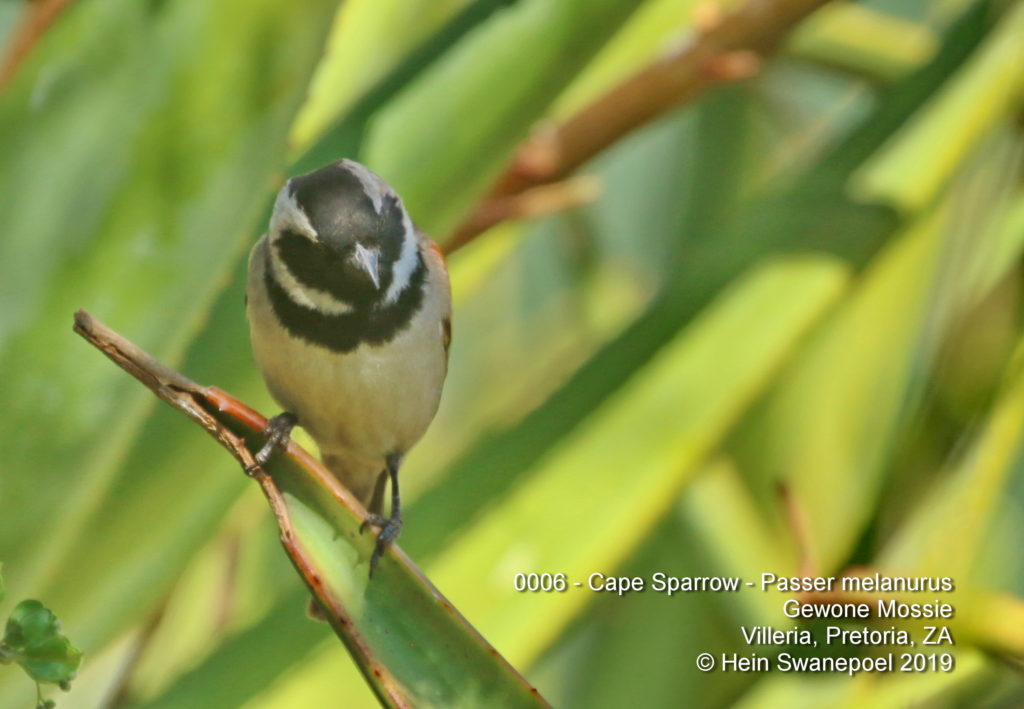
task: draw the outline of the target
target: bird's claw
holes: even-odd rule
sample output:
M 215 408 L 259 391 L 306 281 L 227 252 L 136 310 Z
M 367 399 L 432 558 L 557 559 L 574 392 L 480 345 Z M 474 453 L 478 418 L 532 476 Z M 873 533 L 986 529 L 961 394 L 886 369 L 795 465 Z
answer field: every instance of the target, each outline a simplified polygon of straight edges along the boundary
M 403 523 L 400 517 L 383 518 L 379 515 L 374 515 L 380 520 L 370 520 L 369 516 L 363 524 L 364 526 L 369 523 L 380 528 L 373 553 L 370 560 L 370 576 L 372 577 L 381 556 L 387 548 L 395 541 L 402 529 Z M 378 522 L 384 522 L 380 525 Z
M 297 424 L 297 417 L 289 412 L 283 412 L 269 419 L 263 433 L 267 438 L 264 444 L 254 457 L 258 466 L 265 465 L 276 448 L 286 446 L 292 430 Z
M 378 513 L 368 512 L 360 526 L 359 531 L 361 535 L 366 529 L 366 528 L 372 526 L 381 529 L 385 527 L 391 519 Z

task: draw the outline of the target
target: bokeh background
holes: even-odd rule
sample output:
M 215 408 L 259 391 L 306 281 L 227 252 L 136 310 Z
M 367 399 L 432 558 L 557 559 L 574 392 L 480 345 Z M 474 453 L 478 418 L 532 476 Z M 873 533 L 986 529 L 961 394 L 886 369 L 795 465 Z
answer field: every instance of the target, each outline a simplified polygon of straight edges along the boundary
M 771 58 L 741 53 L 701 91 L 618 138 L 553 191 L 514 204 L 508 219 L 472 239 L 450 257 L 456 311 L 450 375 L 441 413 L 403 471 L 409 512 L 401 544 L 478 629 L 558 707 L 1024 707 L 1024 490 L 1021 254 L 1024 249 L 1024 3 L 976 0 L 832 2 L 786 31 Z M 37 597 L 54 610 L 86 661 L 70 693 L 57 696 L 59 707 L 360 707 L 376 703 L 335 637 L 304 617 L 306 594 L 283 554 L 259 491 L 214 444 L 71 333 L 72 313 L 82 307 L 197 381 L 222 387 L 270 414 L 275 412 L 249 354 L 242 299 L 244 254 L 264 228 L 272 196 L 285 176 L 346 156 L 363 161 L 398 188 L 416 221 L 445 245 L 525 141 L 565 121 L 651 63 L 697 41 L 743 3 L 676 0 L 224 0 L 213 2 L 116 0 L 2 2 L 0 15 L 0 390 L 0 552 L 8 600 Z M 520 594 L 511 589 L 515 572 L 708 575 L 839 574 L 851 569 L 956 578 L 956 672 L 856 677 L 699 673 L 692 664 L 697 652 L 744 651 L 739 625 L 793 626 L 780 615 L 781 597 L 757 594 Z M 31 707 L 33 686 L 16 668 L 0 668 L 0 708 Z M 767 12 L 806 2 L 755 0 Z

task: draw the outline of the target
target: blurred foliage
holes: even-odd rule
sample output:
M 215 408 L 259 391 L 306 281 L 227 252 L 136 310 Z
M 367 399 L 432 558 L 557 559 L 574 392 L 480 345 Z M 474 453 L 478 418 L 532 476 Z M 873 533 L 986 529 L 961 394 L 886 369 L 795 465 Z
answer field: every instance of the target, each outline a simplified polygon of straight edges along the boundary
M 0 642 L 0 654 L 4 663 L 17 662 L 35 681 L 58 684 L 68 688 L 81 661 L 81 653 L 71 645 L 69 640 L 59 632 L 59 622 L 52 612 L 36 600 L 24 600 L 17 605 L 8 618 L 3 638 Z
M 41 684 L 56 684 L 66 691 L 70 689 L 71 683 L 81 662 L 82 654 L 60 631 L 60 624 L 55 615 L 38 601 L 29 599 L 18 603 L 8 617 L 0 643 L 0 665 L 17 664 L 37 683 L 37 709 L 53 709 L 56 701 L 43 698 Z M 6 594 L 2 576 L 0 576 L 0 603 L 4 600 Z
M 1024 684 L 1006 660 L 1024 657 L 1024 519 L 1021 256 L 1024 245 L 1024 3 L 1005 0 L 872 0 L 831 3 L 796 30 L 758 77 L 714 90 L 622 140 L 584 168 L 603 185 L 599 200 L 544 219 L 500 225 L 451 258 L 456 320 L 449 380 L 440 416 L 405 466 L 409 511 L 402 545 L 476 627 L 558 707 L 1019 706 Z M 0 415 L 0 551 L 12 597 L 44 598 L 88 658 L 62 706 L 224 707 L 372 706 L 375 701 L 335 638 L 302 616 L 306 595 L 281 553 L 263 502 L 226 456 L 71 334 L 71 313 L 82 306 L 193 378 L 275 411 L 250 358 L 242 304 L 243 253 L 262 230 L 271 196 L 284 175 L 346 155 L 367 162 L 401 191 L 417 221 L 441 240 L 483 193 L 534 124 L 568 116 L 693 31 L 689 0 L 377 0 L 207 3 L 77 0 L 42 37 L 0 96 L 0 362 L 4 377 Z M 851 567 L 956 577 L 955 673 L 855 677 L 701 673 L 692 666 L 698 652 L 744 652 L 739 624 L 781 624 L 781 597 L 756 594 L 517 594 L 511 584 L 515 572 L 708 575 L 758 576 L 762 571 L 836 574 Z M 30 686 L 2 673 L 0 708 L 31 706 Z M 9 45 L 21 30 L 17 3 L 0 3 L 0 40 Z

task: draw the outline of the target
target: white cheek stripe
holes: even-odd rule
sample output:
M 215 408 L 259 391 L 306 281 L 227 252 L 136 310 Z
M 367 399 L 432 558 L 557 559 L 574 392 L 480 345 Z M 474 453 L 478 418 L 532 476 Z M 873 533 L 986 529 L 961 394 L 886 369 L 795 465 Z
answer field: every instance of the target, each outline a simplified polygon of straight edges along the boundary
M 273 210 L 269 230 L 271 241 L 276 240 L 277 236 L 286 230 L 296 232 L 314 241 L 316 240 L 318 235 L 305 212 L 297 202 L 291 190 L 291 181 L 289 180 L 278 193 Z
M 269 261 L 273 277 L 295 303 L 325 314 L 334 315 L 344 314 L 352 311 L 352 307 L 322 290 L 306 287 L 297 280 L 277 252 L 276 241 L 285 230 L 301 234 L 313 241 L 317 241 L 317 233 L 309 221 L 308 216 L 298 203 L 291 191 L 291 184 L 289 180 L 279 192 L 273 210 L 269 232 Z
M 402 211 L 404 229 L 402 247 L 399 258 L 392 267 L 392 281 L 385 295 L 384 302 L 388 304 L 394 303 L 409 284 L 413 273 L 418 263 L 418 241 L 411 221 L 403 206 Z
M 307 287 L 303 285 L 296 279 L 276 252 L 276 248 L 271 243 L 269 259 L 273 277 L 295 303 L 328 315 L 339 315 L 351 312 L 352 308 L 349 304 L 339 300 L 327 292 Z

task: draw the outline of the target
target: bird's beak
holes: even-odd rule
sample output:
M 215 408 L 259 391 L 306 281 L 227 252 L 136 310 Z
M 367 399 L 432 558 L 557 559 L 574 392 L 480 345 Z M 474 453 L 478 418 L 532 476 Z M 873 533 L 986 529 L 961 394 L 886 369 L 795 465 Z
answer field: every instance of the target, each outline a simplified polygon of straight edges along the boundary
M 379 290 L 380 286 L 378 267 L 378 251 L 369 249 L 357 243 L 355 249 L 355 261 L 360 267 L 364 269 L 373 283 L 375 288 Z

